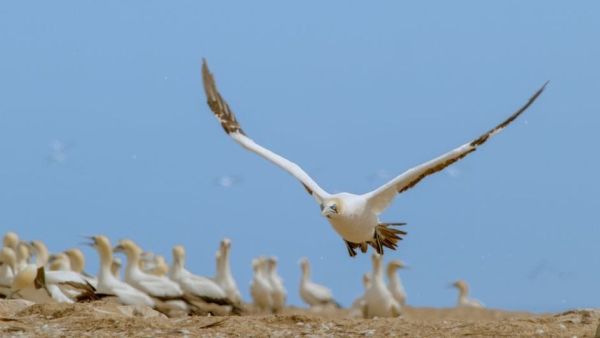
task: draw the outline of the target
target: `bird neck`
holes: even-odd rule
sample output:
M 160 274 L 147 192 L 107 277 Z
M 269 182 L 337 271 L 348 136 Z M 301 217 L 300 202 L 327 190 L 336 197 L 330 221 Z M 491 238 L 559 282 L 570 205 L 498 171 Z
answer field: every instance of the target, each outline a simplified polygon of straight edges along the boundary
M 310 280 L 310 268 L 308 266 L 304 266 L 302 270 L 302 282 L 306 283 L 307 282 Z
M 397 269 L 394 267 L 389 267 L 387 270 L 387 276 L 390 283 L 391 284 L 396 284 L 396 286 L 400 282 L 398 274 L 396 272 Z
M 36 265 L 39 267 L 45 266 L 48 261 L 48 253 L 47 249 L 43 248 L 39 248 L 37 251 L 36 256 Z

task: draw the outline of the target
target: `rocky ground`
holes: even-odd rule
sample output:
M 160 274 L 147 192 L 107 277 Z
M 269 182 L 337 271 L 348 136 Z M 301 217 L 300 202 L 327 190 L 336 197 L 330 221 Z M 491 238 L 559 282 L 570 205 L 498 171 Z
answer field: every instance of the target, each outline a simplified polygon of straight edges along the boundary
M 402 318 L 384 318 L 368 319 L 352 318 L 349 310 L 328 309 L 316 312 L 303 309 L 291 308 L 278 315 L 270 315 L 251 313 L 241 316 L 219 317 L 191 317 L 169 318 L 149 308 L 141 307 L 122 306 L 108 300 L 83 304 L 33 304 L 20 300 L 0 300 L 0 337 L 41 337 L 124 336 L 147 337 L 298 337 L 306 336 L 321 337 L 393 337 L 397 336 L 414 337 L 453 337 L 460 336 L 483 337 L 519 336 L 556 337 L 594 337 L 600 320 L 600 310 L 577 310 L 556 314 L 536 314 L 477 309 L 453 309 L 407 308 Z

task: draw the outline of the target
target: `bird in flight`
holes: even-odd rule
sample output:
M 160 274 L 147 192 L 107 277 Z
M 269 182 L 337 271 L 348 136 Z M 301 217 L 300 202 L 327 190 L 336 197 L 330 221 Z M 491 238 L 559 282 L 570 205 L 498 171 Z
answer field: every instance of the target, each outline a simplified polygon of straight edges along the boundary
M 546 87 L 548 81 L 520 108 L 500 124 L 473 140 L 429 161 L 408 170 L 373 191 L 360 195 L 345 192 L 334 194 L 330 194 L 323 189 L 297 164 L 261 146 L 248 137 L 241 127 L 236 117 L 217 89 L 214 78 L 208 67 L 206 60 L 203 60 L 202 71 L 203 83 L 208 105 L 221 124 L 225 132 L 244 148 L 255 153 L 283 169 L 300 181 L 308 193 L 313 196 L 319 205 L 322 216 L 326 217 L 334 229 L 344 239 L 349 256 L 356 257 L 356 248 L 366 253 L 369 245 L 373 247 L 379 255 L 384 253 L 384 247 L 394 250 L 406 232 L 396 228 L 406 223 L 385 223 L 380 221 L 379 216 L 391 203 L 396 194 L 402 193 L 413 187 L 424 178 L 440 171 L 471 153 L 493 136 L 501 131 L 523 113 L 538 97 Z

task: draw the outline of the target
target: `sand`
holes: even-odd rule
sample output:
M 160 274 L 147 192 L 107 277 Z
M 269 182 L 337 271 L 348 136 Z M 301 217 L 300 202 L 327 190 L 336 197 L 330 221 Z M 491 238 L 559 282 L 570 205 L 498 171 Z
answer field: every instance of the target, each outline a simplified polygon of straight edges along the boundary
M 77 336 L 192 337 L 385 337 L 454 337 L 459 336 L 482 337 L 513 337 L 517 336 L 556 337 L 594 337 L 600 318 L 600 310 L 589 309 L 572 311 L 556 314 L 537 314 L 480 309 L 456 309 L 406 308 L 402 318 L 379 318 L 371 319 L 349 318 L 349 310 L 328 309 L 317 313 L 306 309 L 290 308 L 278 315 L 251 313 L 242 316 L 214 317 L 191 317 L 169 318 L 149 308 L 124 306 L 109 300 L 80 304 L 36 304 L 15 300 L 0 300 L 0 337 L 10 336 L 63 337 Z

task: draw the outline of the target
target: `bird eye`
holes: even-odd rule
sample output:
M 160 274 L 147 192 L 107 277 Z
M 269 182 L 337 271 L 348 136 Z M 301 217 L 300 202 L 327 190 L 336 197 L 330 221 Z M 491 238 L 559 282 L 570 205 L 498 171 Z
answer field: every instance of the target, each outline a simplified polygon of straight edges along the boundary
M 337 205 L 333 204 L 331 207 L 331 209 L 337 212 Z

